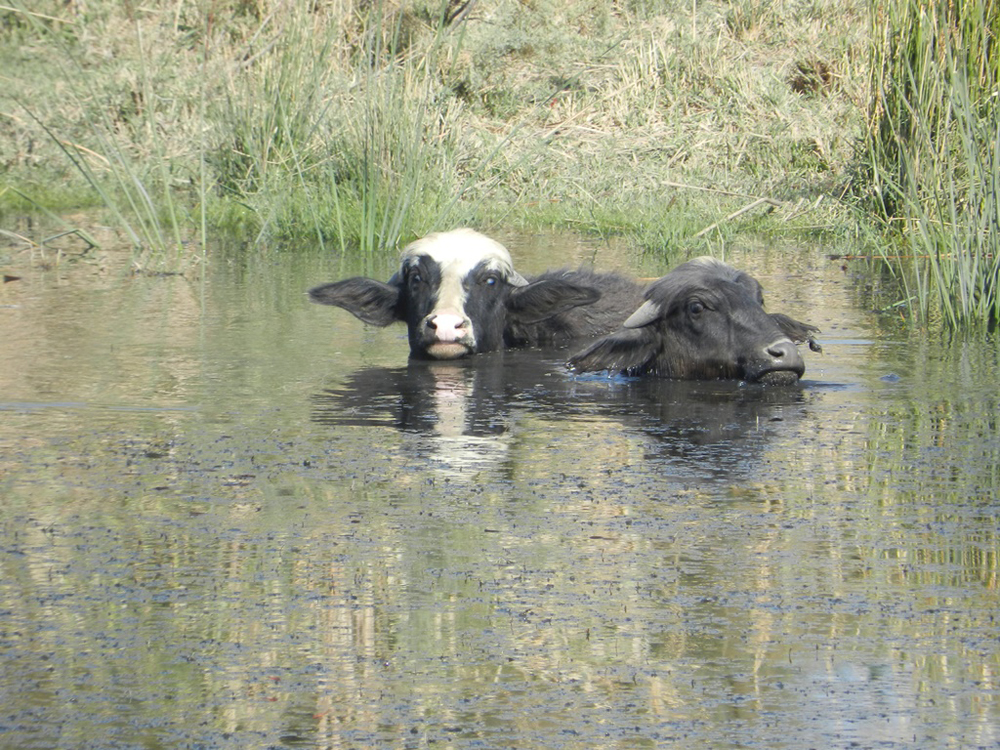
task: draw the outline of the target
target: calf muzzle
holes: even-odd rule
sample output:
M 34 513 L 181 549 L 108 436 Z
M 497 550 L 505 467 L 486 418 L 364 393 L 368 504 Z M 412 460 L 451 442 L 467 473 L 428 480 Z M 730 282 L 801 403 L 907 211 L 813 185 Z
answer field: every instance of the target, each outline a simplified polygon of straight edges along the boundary
M 472 335 L 470 321 L 463 316 L 450 313 L 435 313 L 424 319 L 423 341 L 425 350 L 428 356 L 437 359 L 455 359 L 465 356 L 473 351 L 475 342 Z

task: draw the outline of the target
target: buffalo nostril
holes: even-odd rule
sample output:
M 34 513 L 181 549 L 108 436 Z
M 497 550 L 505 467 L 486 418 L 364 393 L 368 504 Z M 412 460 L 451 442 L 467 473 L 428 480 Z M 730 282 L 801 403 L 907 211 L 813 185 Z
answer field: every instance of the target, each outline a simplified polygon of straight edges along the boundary
M 805 369 L 805 365 L 796 346 L 791 340 L 786 339 L 777 341 L 766 347 L 765 352 L 770 359 L 769 363 L 764 365 L 766 370 L 775 371 L 792 371 L 801 376 Z
M 789 341 L 778 342 L 767 347 L 767 353 L 772 357 L 779 360 L 787 358 L 793 353 L 797 353 L 793 343 Z

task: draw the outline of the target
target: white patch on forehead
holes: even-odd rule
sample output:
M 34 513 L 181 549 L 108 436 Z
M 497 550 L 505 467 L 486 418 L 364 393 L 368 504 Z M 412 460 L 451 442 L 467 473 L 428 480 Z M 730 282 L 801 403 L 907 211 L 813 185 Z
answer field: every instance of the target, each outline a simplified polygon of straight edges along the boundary
M 464 282 L 467 276 L 479 266 L 495 272 L 509 283 L 519 287 L 528 283 L 514 270 L 509 252 L 502 244 L 472 229 L 464 228 L 442 233 L 433 233 L 412 243 L 404 249 L 401 255 L 401 263 L 403 271 L 419 263 L 420 258 L 425 257 L 436 263 L 440 271 L 440 278 L 436 293 L 437 300 L 434 308 L 426 319 L 431 320 L 439 316 L 457 316 L 464 320 L 463 327 L 466 338 L 475 342 L 476 334 L 475 325 L 469 318 L 466 309 L 468 290 Z
M 449 277 L 461 279 L 482 263 L 488 268 L 498 272 L 505 278 L 515 284 L 520 277 L 514 272 L 511 257 L 506 248 L 498 242 L 472 229 L 465 228 L 441 233 L 433 233 L 410 244 L 401 253 L 401 264 L 403 268 L 410 266 L 421 256 L 427 256 L 439 264 L 443 280 Z

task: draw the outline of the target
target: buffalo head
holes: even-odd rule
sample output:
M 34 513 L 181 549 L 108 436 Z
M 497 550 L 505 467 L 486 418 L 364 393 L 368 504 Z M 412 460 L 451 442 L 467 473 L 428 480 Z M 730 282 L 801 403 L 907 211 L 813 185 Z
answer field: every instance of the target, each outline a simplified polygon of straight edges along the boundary
M 399 269 L 386 283 L 359 277 L 319 286 L 309 290 L 309 296 L 314 302 L 342 307 L 366 323 L 383 327 L 397 321 L 407 324 L 411 357 L 431 359 L 454 359 L 475 353 L 504 349 L 510 331 L 539 323 L 578 306 L 594 303 L 602 294 L 594 287 L 576 282 L 572 274 L 548 275 L 529 282 L 516 271 L 504 245 L 471 229 L 458 229 L 452 231 L 432 234 L 414 242 L 403 250 Z
M 770 314 L 764 311 L 762 287 L 756 279 L 717 260 L 706 257 L 687 262 L 651 284 L 645 292 L 645 301 L 624 323 L 621 329 L 600 339 L 570 359 L 570 366 L 578 372 L 609 371 L 683 379 L 734 379 L 775 383 L 795 383 L 806 369 L 795 343 L 809 341 L 812 348 L 818 349 L 811 336 L 819 329 L 780 314 Z

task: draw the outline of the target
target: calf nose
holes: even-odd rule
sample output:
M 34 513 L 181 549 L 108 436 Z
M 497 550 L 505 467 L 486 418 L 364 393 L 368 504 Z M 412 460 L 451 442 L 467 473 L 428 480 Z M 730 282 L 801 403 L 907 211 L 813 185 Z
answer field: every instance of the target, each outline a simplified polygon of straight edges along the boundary
M 435 331 L 435 336 L 438 341 L 446 342 L 457 341 L 461 339 L 466 333 L 466 319 L 461 316 L 453 314 L 438 314 L 428 318 L 426 322 L 427 327 Z
M 767 355 L 772 359 L 773 363 L 776 368 L 792 370 L 800 373 L 804 372 L 804 363 L 800 355 L 796 346 L 792 341 L 786 339 L 772 343 L 766 349 Z

